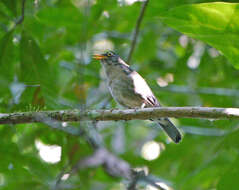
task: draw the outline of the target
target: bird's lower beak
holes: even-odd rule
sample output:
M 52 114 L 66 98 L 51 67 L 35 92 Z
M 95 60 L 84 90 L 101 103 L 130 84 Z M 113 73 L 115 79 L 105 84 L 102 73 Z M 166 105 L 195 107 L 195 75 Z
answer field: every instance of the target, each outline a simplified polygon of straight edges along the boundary
M 106 58 L 106 56 L 98 54 L 94 54 L 96 55 L 93 55 L 93 58 L 97 60 L 101 60 Z

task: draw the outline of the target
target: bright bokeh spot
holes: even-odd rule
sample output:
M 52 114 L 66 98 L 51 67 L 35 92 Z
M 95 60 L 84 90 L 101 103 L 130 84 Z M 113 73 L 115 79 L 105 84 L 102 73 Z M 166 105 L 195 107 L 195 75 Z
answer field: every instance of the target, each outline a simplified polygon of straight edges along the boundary
M 70 174 L 69 173 L 65 173 L 61 178 L 62 181 L 63 179 L 63 181 L 68 179 L 70 176 Z
M 197 42 L 194 46 L 194 51 L 193 53 L 189 58 L 187 62 L 187 66 L 191 69 L 197 69 L 199 67 L 201 60 L 201 58 L 205 50 L 205 45 L 201 42 Z
M 187 62 L 187 66 L 192 69 L 195 69 L 199 66 L 200 62 L 200 58 L 197 58 L 199 57 L 192 55 L 194 56 L 190 56 Z
M 142 166 L 144 167 L 138 167 L 134 168 L 134 171 L 138 172 L 142 172 L 142 170 L 145 174 L 146 175 L 150 174 L 149 173 L 149 168 L 146 166 Z
M 60 146 L 56 145 L 47 145 L 38 140 L 36 140 L 35 143 L 35 145 L 39 152 L 39 154 L 42 160 L 46 161 L 44 162 L 52 163 L 56 163 L 60 161 L 61 160 L 61 156 L 62 148 Z
M 93 45 L 93 49 L 94 53 L 104 53 L 106 51 L 113 50 L 114 48 L 114 44 L 112 43 L 113 42 L 107 39 L 100 39 L 96 41 L 95 42 Z
M 224 112 L 228 114 L 237 115 L 239 115 L 239 109 L 237 108 L 226 108 Z
M 103 11 L 103 16 L 107 18 L 111 17 L 110 16 L 108 11 Z
M 219 56 L 220 55 L 219 51 L 214 48 L 209 48 L 208 51 L 209 55 L 213 58 L 215 58 Z
M 160 186 L 161 187 L 163 188 L 161 189 L 168 190 L 172 190 L 174 189 L 170 187 L 166 184 L 162 182 L 157 182 L 156 184 Z M 146 188 L 146 190 L 157 190 L 159 189 L 151 185 L 147 185 Z
M 160 87 L 164 87 L 168 86 L 168 84 L 173 82 L 174 80 L 174 75 L 171 73 L 167 73 L 164 77 L 160 77 L 157 79 L 157 83 Z
M 179 42 L 182 47 L 185 48 L 187 47 L 189 40 L 189 38 L 185 35 L 181 35 L 179 39 Z
M 68 123 L 66 122 L 62 122 L 62 127 L 67 127 L 68 125 Z
M 154 160 L 154 159 L 158 158 L 158 157 L 160 153 L 160 147 L 159 143 L 158 143 L 155 141 L 149 141 L 145 143 L 142 148 L 141 153 L 141 154 L 143 158 L 150 161 L 150 160 Z
M 160 87 L 164 87 L 168 86 L 168 83 L 164 78 L 160 77 L 157 79 L 157 83 Z
M 2 173 L 0 173 L 0 186 L 3 186 L 5 181 L 4 177 Z
M 134 3 L 140 1 L 138 2 L 142 2 L 146 0 L 118 0 L 119 4 L 122 5 L 122 4 L 131 5 Z

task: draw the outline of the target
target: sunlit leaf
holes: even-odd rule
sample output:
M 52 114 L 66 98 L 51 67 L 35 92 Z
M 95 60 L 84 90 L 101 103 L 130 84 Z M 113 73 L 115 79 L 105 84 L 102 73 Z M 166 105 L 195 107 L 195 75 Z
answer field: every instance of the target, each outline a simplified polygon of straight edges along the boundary
M 161 20 L 165 23 L 179 31 L 189 36 L 203 41 L 216 48 L 222 52 L 230 61 L 236 68 L 239 68 L 239 62 L 238 64 L 239 56 L 239 18 L 239 4 L 234 3 L 203 3 L 205 4 L 200 4 L 180 6 L 161 13 L 159 12 Z
M 57 94 L 56 84 L 57 76 L 57 75 L 56 71 L 52 70 L 51 66 L 48 63 L 44 58 L 39 47 L 35 41 L 30 35 L 25 32 L 23 32 L 20 44 L 20 55 L 21 61 L 19 79 L 23 82 L 28 85 L 39 85 L 46 100 L 48 105 L 53 105 L 55 104 L 53 96 L 54 98 Z

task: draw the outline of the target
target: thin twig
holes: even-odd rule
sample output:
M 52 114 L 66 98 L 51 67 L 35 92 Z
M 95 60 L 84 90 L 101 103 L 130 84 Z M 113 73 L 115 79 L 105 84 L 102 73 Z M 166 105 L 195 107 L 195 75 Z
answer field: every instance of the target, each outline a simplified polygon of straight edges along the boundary
M 170 86 L 160 88 L 160 90 L 180 93 L 184 93 L 189 95 L 194 94 L 207 94 L 211 95 L 228 96 L 234 96 L 238 97 L 239 95 L 239 91 L 238 89 L 220 88 L 205 87 L 191 88 L 189 86 L 181 85 L 168 85 Z
M 19 19 L 15 22 L 15 27 L 19 24 L 20 24 L 24 21 L 25 11 L 25 4 L 26 0 L 22 0 L 21 9 L 21 15 Z
M 67 125 L 63 127 L 63 126 L 62 122 L 60 122 L 57 120 L 49 116 L 50 117 L 46 116 L 37 114 L 36 119 L 35 117 L 36 121 L 37 121 L 45 124 L 51 128 L 57 130 L 62 131 L 68 134 L 76 136 L 82 136 L 86 134 L 84 132 L 83 129 L 74 127 L 67 124 Z
M 145 176 L 145 175 L 144 171 L 136 171 L 132 170 L 132 177 L 129 184 L 127 188 L 127 190 L 137 190 L 137 186 L 136 188 L 138 182 L 142 175 Z
M 131 43 L 131 46 L 129 54 L 127 60 L 127 62 L 129 65 L 133 52 L 134 51 L 137 40 L 140 27 L 140 25 L 142 21 L 144 14 L 146 8 L 149 1 L 150 0 L 147 0 L 143 2 L 139 17 L 138 17 L 135 29 L 133 35 L 133 39 Z
M 149 184 L 154 187 L 158 189 L 156 190 L 166 190 L 166 189 L 162 187 L 163 186 L 157 184 L 156 182 L 152 180 L 147 176 L 145 176 L 144 179 L 141 180 L 145 181 L 148 185 Z
M 62 180 L 62 178 L 66 172 L 66 170 L 69 166 L 69 163 L 67 163 L 62 169 L 62 170 L 59 174 L 56 179 L 56 183 L 54 189 L 55 190 L 57 190 L 60 186 L 60 184 Z
M 148 175 L 143 171 L 132 171 L 130 183 L 128 187 L 127 186 L 127 190 L 137 190 L 137 184 L 139 181 L 143 181 L 148 184 L 149 184 L 154 187 L 158 189 L 159 190 L 164 190 L 166 189 L 160 186 L 162 185 L 157 184 L 158 180 L 157 181 L 153 179 L 152 180 L 152 176 Z
M 110 175 L 114 177 L 121 177 L 130 180 L 131 178 L 131 168 L 128 162 L 127 162 L 116 156 L 104 148 L 97 148 L 93 154 L 85 158 L 80 160 L 72 169 L 69 173 L 70 173 L 70 175 L 74 174 L 79 169 L 91 168 L 95 168 L 101 166 L 103 166 L 104 170 Z
M 84 137 L 88 143 L 95 151 L 95 154 L 101 148 L 99 144 L 101 144 L 87 132 L 86 129 L 81 129 Z M 65 172 L 65 169 L 63 168 L 62 172 L 58 175 L 55 186 L 55 190 L 59 189 L 60 185 L 61 185 L 62 179 L 61 179 Z M 68 173 L 69 173 L 69 177 L 71 177 L 73 173 L 77 171 L 79 168 L 82 162 L 82 160 L 78 161 L 76 165 L 75 165 L 70 169 Z M 99 138 L 100 138 L 100 134 L 97 133 L 96 129 L 98 121 L 94 120 L 92 123 L 93 128 L 94 126 L 94 131 L 98 137 Z M 107 97 L 104 101 L 101 107 L 103 110 L 106 107 L 109 102 L 109 97 Z M 99 161 L 99 159 L 97 158 L 95 159 Z M 101 143 L 103 144 L 102 141 Z

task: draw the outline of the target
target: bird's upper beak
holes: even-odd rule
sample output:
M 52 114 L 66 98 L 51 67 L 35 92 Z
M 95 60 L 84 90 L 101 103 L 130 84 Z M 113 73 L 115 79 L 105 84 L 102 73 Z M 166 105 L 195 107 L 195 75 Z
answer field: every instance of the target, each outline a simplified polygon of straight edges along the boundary
M 93 54 L 93 58 L 97 60 L 100 60 L 108 58 L 104 55 L 99 54 L 95 54 L 94 56 Z

